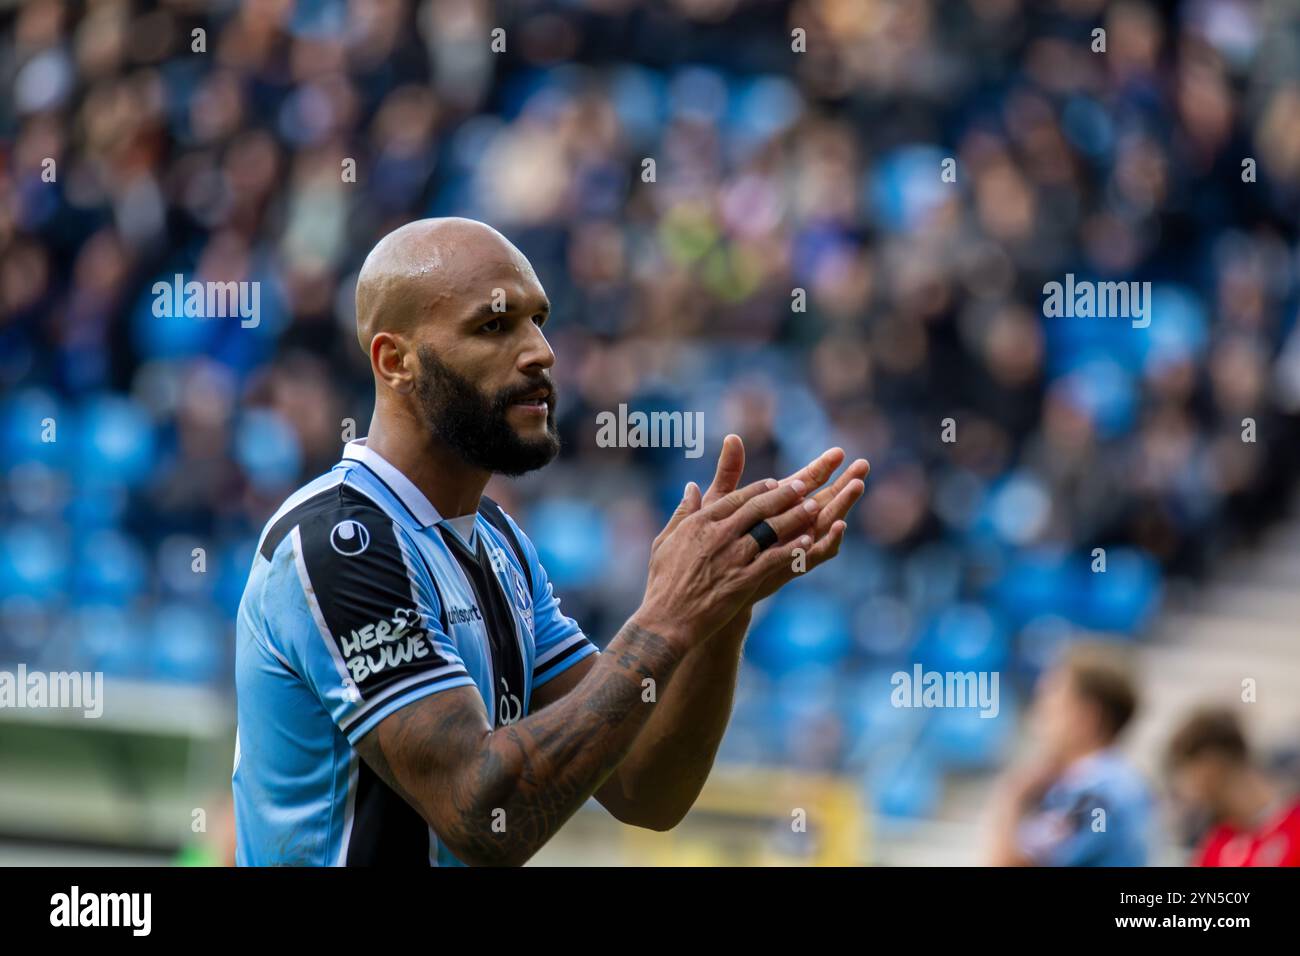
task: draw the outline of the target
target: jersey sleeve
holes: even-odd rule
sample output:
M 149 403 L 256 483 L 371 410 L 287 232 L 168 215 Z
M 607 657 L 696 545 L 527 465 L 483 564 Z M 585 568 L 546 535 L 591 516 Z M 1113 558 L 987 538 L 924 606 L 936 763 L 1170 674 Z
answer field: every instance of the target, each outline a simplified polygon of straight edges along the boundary
M 1082 867 L 1114 864 L 1121 857 L 1119 844 L 1123 836 L 1122 821 L 1116 818 L 1115 801 L 1102 792 L 1087 791 L 1076 795 L 1068 806 L 1057 810 L 1041 811 L 1027 819 L 1022 825 L 1018 834 L 1021 851 L 1037 865 L 1056 867 Z
M 1048 812 L 1038 814 L 1021 825 L 1018 835 L 1018 840 L 1022 853 L 1036 865 L 1043 866 L 1070 867 L 1084 865 L 1090 846 L 1090 832 L 1080 825 L 1081 821 L 1064 814 Z
M 432 693 L 473 684 L 460 655 L 441 626 L 438 597 L 412 541 L 395 521 L 375 506 L 354 504 L 305 518 L 290 534 L 276 553 L 279 589 L 288 599 L 277 603 L 285 620 L 272 623 L 272 632 L 282 635 L 280 652 L 309 686 L 352 745 L 389 714 Z
M 505 515 L 523 549 L 532 583 L 535 655 L 531 687 L 535 690 L 581 660 L 597 652 L 597 647 L 586 637 L 578 623 L 560 610 L 560 602 L 532 543 L 510 516 Z

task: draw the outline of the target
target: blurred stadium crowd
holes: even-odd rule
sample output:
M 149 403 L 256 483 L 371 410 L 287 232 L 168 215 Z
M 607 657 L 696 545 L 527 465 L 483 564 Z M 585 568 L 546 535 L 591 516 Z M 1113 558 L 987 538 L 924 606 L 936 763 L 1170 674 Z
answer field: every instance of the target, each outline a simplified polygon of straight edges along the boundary
M 232 3 L 35 0 L 0 10 L 0 427 L 6 450 L 0 494 L 0 661 L 229 688 L 233 619 L 260 526 L 290 491 L 337 460 L 344 439 L 365 434 L 371 402 L 368 367 L 351 334 L 354 275 L 376 239 L 418 216 L 468 215 L 496 226 L 529 256 L 550 296 L 563 455 L 543 473 L 489 489 L 528 529 L 570 614 L 603 643 L 640 599 L 648 547 L 687 479 L 704 480 L 724 434 L 744 436 L 751 476 L 784 475 L 832 443 L 874 464 L 840 560 L 759 609 L 725 758 L 864 773 L 879 810 L 924 815 L 945 767 L 989 764 L 1016 730 L 1016 708 L 1004 700 L 1000 719 L 890 707 L 888 673 L 922 659 L 927 667 L 1033 676 L 1049 650 L 1080 629 L 1139 639 L 1173 576 L 1198 575 L 1277 512 L 1300 455 L 1297 218 L 1300 200 L 1300 22 L 1286 4 L 1209 0 L 1187 4 L 886 0 L 596 0 L 492 5 L 481 0 L 256 0 Z M 1066 275 L 1153 283 L 1153 322 L 1042 317 L 1042 286 Z M 597 447 L 595 414 L 619 407 L 705 412 L 707 453 Z M 151 286 L 180 272 L 186 279 L 261 282 L 261 320 L 156 318 Z M 1095 547 L 1106 548 L 1106 574 L 1089 573 Z M 807 53 L 791 50 L 792 29 L 806 30 Z M 506 51 L 491 51 L 492 28 L 505 28 Z M 1242 441 L 1243 418 L 1255 420 L 1257 441 Z

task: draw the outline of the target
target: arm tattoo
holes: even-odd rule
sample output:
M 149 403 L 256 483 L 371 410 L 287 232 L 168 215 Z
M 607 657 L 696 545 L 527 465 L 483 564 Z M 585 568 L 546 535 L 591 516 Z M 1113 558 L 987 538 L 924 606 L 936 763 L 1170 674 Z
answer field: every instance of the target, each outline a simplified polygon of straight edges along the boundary
M 490 731 L 484 708 L 465 705 L 468 697 L 455 690 L 434 695 L 395 712 L 358 743 L 357 750 L 377 774 L 426 818 L 453 853 L 468 863 L 519 864 L 535 854 L 604 782 L 626 754 L 652 709 L 642 703 L 643 680 L 652 678 L 664 686 L 681 658 L 661 636 L 628 622 L 580 683 L 563 698 L 514 724 Z

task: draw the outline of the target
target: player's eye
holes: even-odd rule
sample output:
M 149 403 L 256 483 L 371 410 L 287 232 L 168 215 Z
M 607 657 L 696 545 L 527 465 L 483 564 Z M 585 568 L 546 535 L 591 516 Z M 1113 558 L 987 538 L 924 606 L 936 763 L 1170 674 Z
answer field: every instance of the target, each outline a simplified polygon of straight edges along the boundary
M 495 318 L 480 326 L 479 332 L 491 333 L 499 331 L 503 328 L 502 320 L 498 318 Z
M 532 317 L 534 322 L 539 327 L 544 326 L 548 318 L 548 314 L 540 313 Z

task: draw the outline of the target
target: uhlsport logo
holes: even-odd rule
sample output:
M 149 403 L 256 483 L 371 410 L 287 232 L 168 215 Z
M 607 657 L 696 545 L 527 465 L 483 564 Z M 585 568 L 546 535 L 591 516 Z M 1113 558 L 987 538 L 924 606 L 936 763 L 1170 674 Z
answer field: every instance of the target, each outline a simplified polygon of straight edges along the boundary
M 475 622 L 482 622 L 483 618 L 479 608 L 475 605 L 461 607 L 453 606 L 447 609 L 447 619 L 449 624 L 454 625 Z
M 367 549 L 370 541 L 370 535 L 368 529 L 359 521 L 348 519 L 337 523 L 331 531 L 330 542 L 333 549 L 341 555 L 348 557 L 360 555 Z

